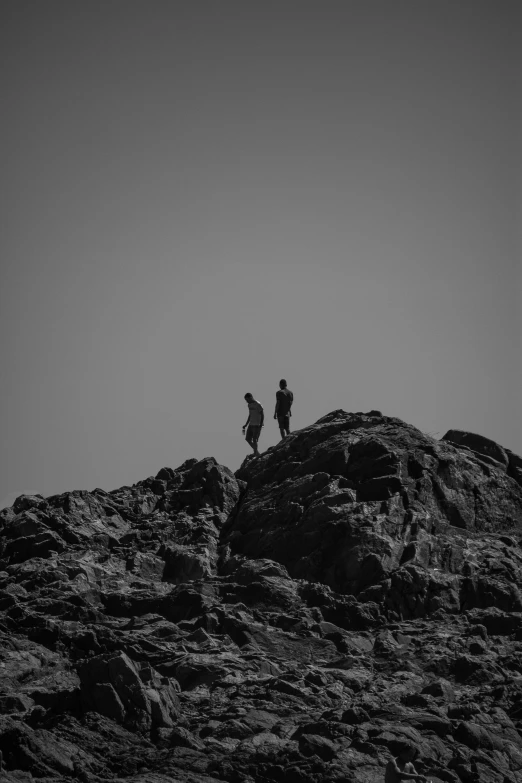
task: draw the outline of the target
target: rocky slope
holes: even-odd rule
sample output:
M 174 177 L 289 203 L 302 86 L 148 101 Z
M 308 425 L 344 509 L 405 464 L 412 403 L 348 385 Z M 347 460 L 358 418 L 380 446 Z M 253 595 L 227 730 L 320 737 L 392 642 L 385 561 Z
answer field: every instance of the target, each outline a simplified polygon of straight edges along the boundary
M 23 496 L 0 514 L 0 746 L 3 781 L 126 781 L 136 783 L 193 782 L 382 783 L 387 760 L 408 742 L 419 750 L 418 769 L 436 781 L 476 783 L 521 783 L 522 771 L 522 460 L 490 440 L 454 430 L 439 442 L 403 422 L 377 413 L 357 414 L 336 411 L 242 466 L 236 475 L 212 459 L 188 461 L 175 470 L 164 468 L 153 478 L 113 491 L 73 492 L 51 497 Z

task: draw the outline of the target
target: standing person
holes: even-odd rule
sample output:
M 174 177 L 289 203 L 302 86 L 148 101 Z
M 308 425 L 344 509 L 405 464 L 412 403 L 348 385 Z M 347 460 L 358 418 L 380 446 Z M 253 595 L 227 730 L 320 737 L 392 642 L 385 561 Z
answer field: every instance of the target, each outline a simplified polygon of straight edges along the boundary
M 279 383 L 280 388 L 276 393 L 276 404 L 275 408 L 274 419 L 277 418 L 281 436 L 281 439 L 290 434 L 290 424 L 291 408 L 294 397 L 293 393 L 287 388 L 287 382 L 285 379 L 281 379 Z
M 246 423 L 242 429 L 244 435 L 246 429 L 246 440 L 252 448 L 255 456 L 259 456 L 258 446 L 257 445 L 261 430 L 264 423 L 264 410 L 259 401 L 255 400 L 251 393 L 246 393 L 244 397 L 247 403 L 249 410 L 249 415 Z

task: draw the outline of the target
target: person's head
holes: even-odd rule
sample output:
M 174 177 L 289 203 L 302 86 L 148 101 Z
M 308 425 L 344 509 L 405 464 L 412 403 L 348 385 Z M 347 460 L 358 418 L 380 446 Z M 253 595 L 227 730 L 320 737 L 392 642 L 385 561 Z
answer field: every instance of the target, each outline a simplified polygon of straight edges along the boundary
M 247 393 L 244 395 L 244 399 L 248 402 L 247 403 L 252 401 L 253 400 L 253 396 L 251 393 Z
M 287 386 L 287 382 L 285 379 L 281 379 L 279 383 L 280 390 L 281 389 L 285 389 Z
M 404 762 L 413 762 L 418 754 L 418 749 L 413 745 L 408 743 L 404 743 L 400 749 L 398 755 L 400 759 Z

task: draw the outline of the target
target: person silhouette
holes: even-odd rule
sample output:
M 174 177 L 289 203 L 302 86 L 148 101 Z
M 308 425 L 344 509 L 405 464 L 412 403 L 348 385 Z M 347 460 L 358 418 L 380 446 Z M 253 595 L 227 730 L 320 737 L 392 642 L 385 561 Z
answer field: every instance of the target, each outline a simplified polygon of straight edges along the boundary
M 246 429 L 246 440 L 252 448 L 255 456 L 259 456 L 258 446 L 258 442 L 261 430 L 264 424 L 264 410 L 260 402 L 254 399 L 252 393 L 247 393 L 243 396 L 247 403 L 249 411 L 249 415 L 247 421 L 242 429 L 244 435 Z
M 294 397 L 293 393 L 287 388 L 287 382 L 285 379 L 281 379 L 279 383 L 279 389 L 276 393 L 276 403 L 274 415 L 274 419 L 277 419 L 281 435 L 281 439 L 290 434 L 290 423 L 291 409 Z

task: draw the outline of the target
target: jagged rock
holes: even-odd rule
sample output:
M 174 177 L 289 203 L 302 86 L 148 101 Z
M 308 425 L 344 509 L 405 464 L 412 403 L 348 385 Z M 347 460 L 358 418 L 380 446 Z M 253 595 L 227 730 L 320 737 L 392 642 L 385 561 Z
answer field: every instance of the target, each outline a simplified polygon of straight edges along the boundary
M 148 730 L 152 727 L 165 728 L 172 727 L 181 710 L 175 688 L 168 678 L 162 677 L 150 667 L 145 667 L 140 671 L 125 653 L 121 653 L 101 655 L 79 663 L 78 669 L 81 685 L 81 697 L 84 708 L 95 711 L 122 724 L 143 730 Z
M 452 702 L 455 697 L 455 691 L 451 683 L 444 679 L 439 678 L 423 688 L 422 693 L 431 695 L 442 699 L 445 701 Z
M 451 430 L 441 442 L 377 411 L 353 414 L 335 411 L 243 465 L 236 475 L 212 459 L 188 460 L 176 469 L 166 467 L 133 487 L 65 493 L 54 497 L 22 496 L 0 514 L 0 726 L 1 780 L 23 782 L 80 780 L 89 783 L 256 783 L 382 783 L 387 761 L 408 743 L 418 749 L 417 769 L 436 783 L 514 783 L 522 777 L 522 459 L 481 436 Z
M 498 444 L 483 436 L 477 434 L 451 429 L 442 438 L 442 440 L 448 441 L 458 446 L 463 446 L 486 458 L 486 462 L 507 471 L 509 463 L 509 460 L 506 451 Z
M 304 756 L 309 756 L 316 755 L 320 758 L 326 761 L 331 761 L 337 754 L 337 749 L 335 744 L 327 738 L 311 734 L 305 734 L 301 736 L 299 743 L 299 749 Z

